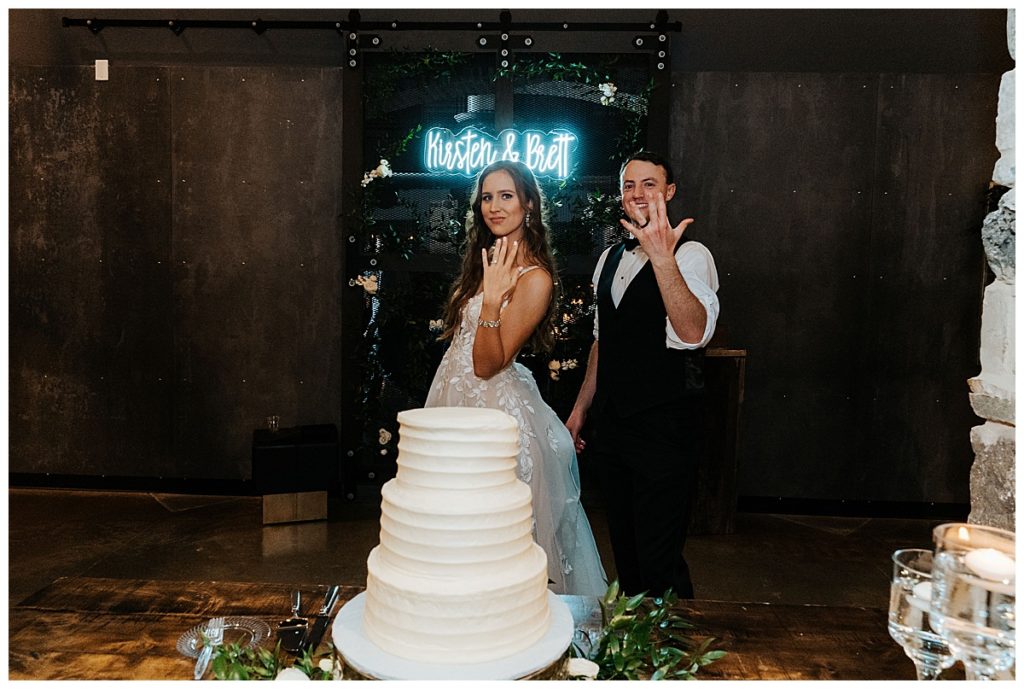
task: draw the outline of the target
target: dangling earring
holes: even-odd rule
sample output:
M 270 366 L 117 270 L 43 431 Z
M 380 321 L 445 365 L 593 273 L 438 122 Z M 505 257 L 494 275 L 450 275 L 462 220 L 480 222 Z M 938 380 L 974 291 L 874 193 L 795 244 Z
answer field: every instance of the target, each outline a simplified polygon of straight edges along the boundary
M 529 210 L 525 213 L 523 227 L 528 228 L 530 224 L 531 220 L 531 213 Z

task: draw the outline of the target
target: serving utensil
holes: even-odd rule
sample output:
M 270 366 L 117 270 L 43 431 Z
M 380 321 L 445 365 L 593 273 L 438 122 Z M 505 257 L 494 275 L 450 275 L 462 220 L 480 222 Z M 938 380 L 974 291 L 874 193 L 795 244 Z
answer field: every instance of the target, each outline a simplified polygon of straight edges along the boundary
M 302 650 L 311 649 L 315 651 L 318 646 L 331 619 L 331 613 L 339 597 L 340 589 L 340 585 L 334 585 L 326 592 L 323 604 L 317 614 L 312 627 L 303 645 Z
M 213 649 L 223 643 L 224 621 L 224 617 L 215 617 L 210 620 L 207 626 L 205 635 L 206 639 L 195 666 L 194 671 L 194 680 L 201 680 L 206 671 L 212 656 Z
M 281 648 L 290 653 L 297 653 L 301 652 L 307 632 L 309 622 L 307 618 L 298 616 L 301 608 L 301 592 L 296 590 L 292 592 L 292 617 L 278 624 L 277 636 L 281 643 Z

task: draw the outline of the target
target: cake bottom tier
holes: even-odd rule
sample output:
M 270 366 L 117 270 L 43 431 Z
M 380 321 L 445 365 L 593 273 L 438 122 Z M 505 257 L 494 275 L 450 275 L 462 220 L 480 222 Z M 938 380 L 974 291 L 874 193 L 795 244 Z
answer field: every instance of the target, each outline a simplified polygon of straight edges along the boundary
M 379 556 L 376 548 L 370 552 L 363 626 L 366 637 L 382 649 L 394 655 L 424 662 L 458 664 L 486 662 L 512 655 L 529 647 L 544 636 L 550 623 L 550 613 L 548 605 L 546 556 L 539 546 L 534 545 L 515 566 L 485 581 L 479 579 L 461 580 L 454 578 L 413 577 L 389 566 Z

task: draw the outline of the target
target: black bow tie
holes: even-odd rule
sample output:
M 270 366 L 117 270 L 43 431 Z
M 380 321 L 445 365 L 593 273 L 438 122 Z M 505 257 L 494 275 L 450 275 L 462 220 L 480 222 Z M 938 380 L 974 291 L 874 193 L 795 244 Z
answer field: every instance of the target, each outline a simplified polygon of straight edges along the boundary
M 639 246 L 639 240 L 632 236 L 631 236 L 623 240 L 625 251 L 631 251 L 635 249 Z

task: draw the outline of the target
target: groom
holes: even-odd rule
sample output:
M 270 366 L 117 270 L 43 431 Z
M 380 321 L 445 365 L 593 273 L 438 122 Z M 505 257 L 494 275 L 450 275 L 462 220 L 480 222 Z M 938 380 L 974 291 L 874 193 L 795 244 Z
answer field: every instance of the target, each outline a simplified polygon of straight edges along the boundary
M 631 237 L 606 249 L 598 261 L 593 278 L 597 308 L 592 345 L 584 381 L 567 424 L 579 453 L 588 445 L 580 435 L 587 418 L 591 463 L 597 467 L 604 495 L 615 562 L 621 589 L 630 595 L 645 591 L 658 596 L 670 587 L 682 598 L 693 598 L 693 587 L 683 553 L 698 459 L 703 449 L 703 350 L 713 334 L 719 310 L 717 273 L 712 255 L 701 243 L 683 237 L 692 217 L 672 226 L 664 206 L 677 192 L 670 162 L 656 154 L 642 150 L 625 161 L 620 172 L 622 205 L 628 219 L 620 221 Z

